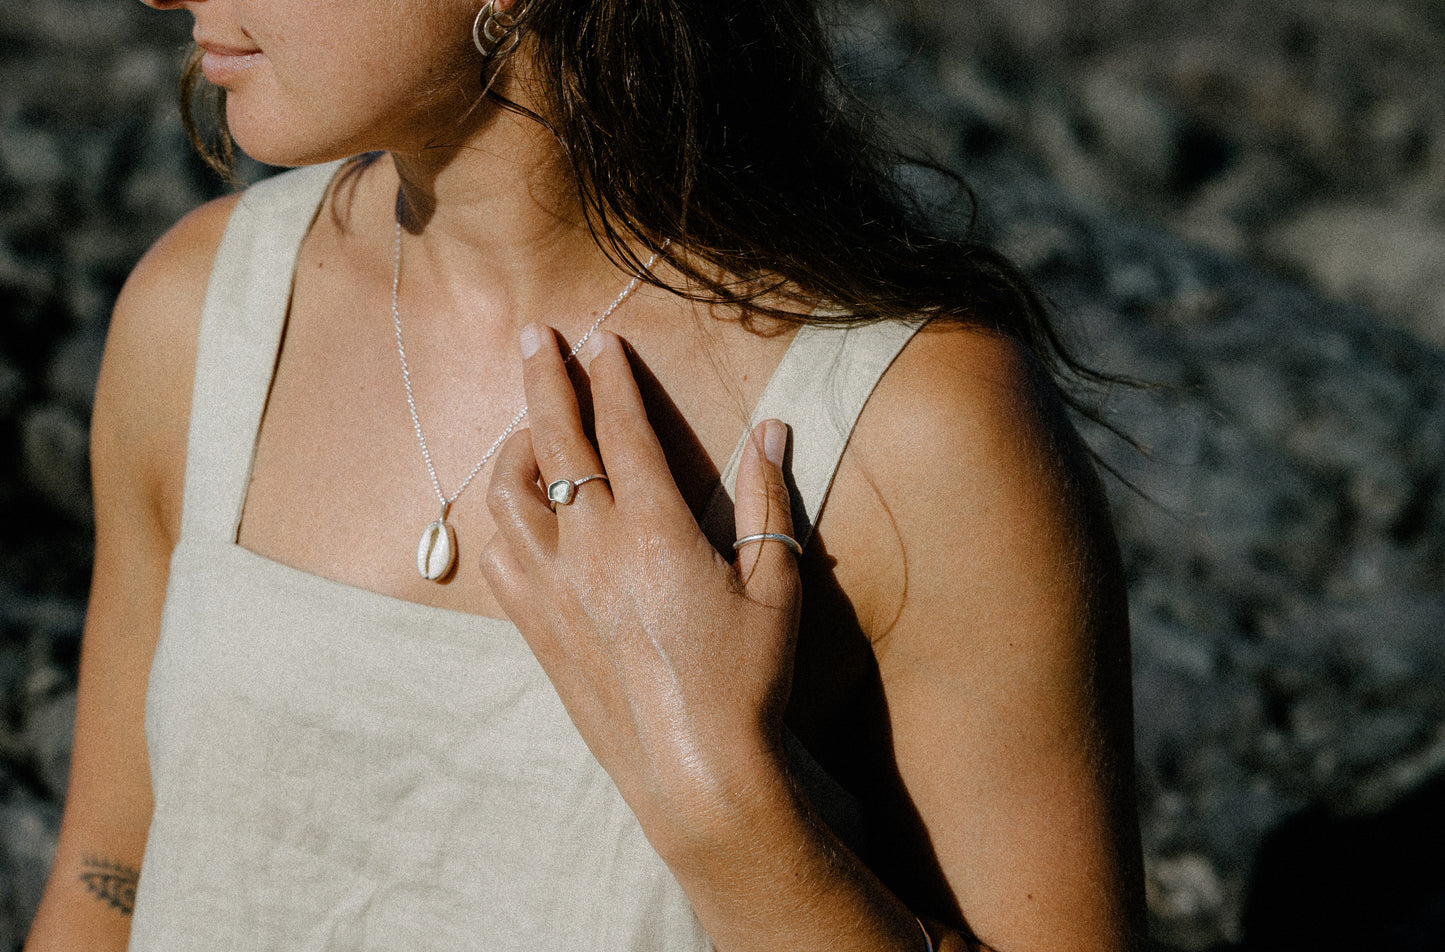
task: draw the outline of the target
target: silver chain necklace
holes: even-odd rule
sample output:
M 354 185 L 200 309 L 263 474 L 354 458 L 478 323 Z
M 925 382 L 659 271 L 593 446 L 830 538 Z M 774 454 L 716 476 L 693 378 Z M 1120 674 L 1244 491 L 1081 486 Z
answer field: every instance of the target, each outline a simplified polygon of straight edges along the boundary
M 442 489 L 417 411 L 402 334 L 402 324 L 398 301 L 401 264 L 401 223 L 398 218 L 395 233 L 391 307 L 397 348 L 411 421 L 435 493 L 440 504 L 439 517 L 428 525 L 421 536 L 417 550 L 417 571 L 426 580 L 441 581 L 452 573 L 456 560 L 456 544 L 454 528 L 446 521 L 451 507 L 527 415 L 527 407 L 524 403 L 451 495 L 447 496 Z M 635 275 L 617 296 L 568 351 L 564 361 L 573 359 L 601 324 L 637 289 L 643 275 Z M 659 249 L 643 267 L 643 274 L 649 273 L 660 253 Z M 670 242 L 664 240 L 662 249 Z

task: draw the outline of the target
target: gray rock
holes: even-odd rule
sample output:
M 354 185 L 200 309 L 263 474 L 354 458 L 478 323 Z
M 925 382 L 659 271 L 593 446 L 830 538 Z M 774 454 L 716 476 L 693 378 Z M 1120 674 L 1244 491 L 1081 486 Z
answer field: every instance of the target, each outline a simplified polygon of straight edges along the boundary
M 0 357 L 0 420 L 10 416 L 17 410 L 25 384 L 24 377 L 20 370 Z
M 1054 191 L 1048 184 L 1004 169 L 981 189 L 1011 248 L 1056 247 L 1064 234 L 1079 268 L 1049 268 L 1054 253 L 1035 255 L 1044 289 L 1077 317 L 1109 363 L 1146 370 L 1170 388 L 1113 396 L 1113 418 L 1155 447 L 1149 459 L 1102 439 L 1095 445 L 1153 499 L 1120 489 L 1113 498 L 1131 584 L 1141 806 L 1155 934 L 1175 948 L 1204 948 L 1237 938 L 1253 852 L 1273 828 L 1310 803 L 1348 812 L 1395 802 L 1440 767 L 1440 724 L 1445 720 L 1445 624 L 1438 593 L 1445 585 L 1437 542 L 1401 541 L 1402 525 L 1433 539 L 1441 522 L 1433 503 L 1445 464 L 1434 428 L 1445 396 L 1445 356 L 1363 314 L 1311 297 L 1245 266 L 1184 246 Z
M 52 804 L 36 800 L 13 789 L 0 765 L 0 869 L 6 874 L 0 877 L 0 948 L 17 949 L 24 938 L 35 909 L 38 905 L 50 867 L 54 861 L 55 839 L 59 823 L 58 811 Z
M 1129 178 L 1141 181 L 1155 190 L 1167 190 L 1177 173 L 1180 153 L 1184 146 L 1185 125 L 1181 116 L 1151 91 L 1115 72 L 1098 71 L 1088 76 L 1078 91 L 1080 106 L 1099 155 L 1105 165 L 1123 166 Z
M 55 187 L 66 178 L 66 158 L 60 142 L 54 134 L 42 128 L 11 126 L 0 137 L 0 175 L 21 189 L 41 189 Z
M 57 346 L 46 374 L 46 385 L 50 394 L 65 405 L 82 411 L 88 416 L 102 357 L 104 341 L 100 335 L 88 330 L 82 330 L 71 335 Z
M 29 412 L 23 420 L 21 430 L 21 445 L 24 470 L 28 483 L 58 510 L 79 523 L 86 524 L 93 518 L 89 491 L 88 428 L 75 412 L 57 404 L 47 404 Z
M 1199 853 L 1183 853 L 1160 858 L 1150 865 L 1146 880 L 1147 896 L 1150 907 L 1171 923 L 1178 923 L 1176 936 L 1191 944 L 1191 940 L 1208 942 L 1219 937 L 1212 926 L 1214 922 L 1236 918 L 1239 895 L 1232 895 L 1209 858 Z M 1232 940 L 1237 938 L 1237 933 L 1223 937 Z
M 1396 315 L 1401 326 L 1437 346 L 1445 347 L 1445 221 L 1424 219 L 1394 209 L 1351 204 L 1309 208 L 1263 233 L 1263 249 L 1284 263 L 1300 268 L 1312 282 L 1336 297 L 1364 301 L 1387 315 Z
M 39 698 L 28 706 L 25 728 L 19 739 L 30 759 L 52 802 L 61 801 L 68 787 L 70 759 L 75 720 L 75 695 L 73 687 L 69 691 L 59 689 L 67 680 L 64 673 L 40 670 L 37 674 L 50 685 L 31 685 L 30 696 Z

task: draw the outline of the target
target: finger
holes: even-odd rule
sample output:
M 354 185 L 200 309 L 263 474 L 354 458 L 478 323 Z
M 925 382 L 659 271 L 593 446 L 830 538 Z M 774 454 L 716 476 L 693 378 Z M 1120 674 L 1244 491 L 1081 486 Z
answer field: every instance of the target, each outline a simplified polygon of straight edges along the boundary
M 750 433 L 740 461 L 736 486 L 735 527 L 738 539 L 764 533 L 792 536 L 793 532 L 789 495 L 782 466 L 788 438 L 787 426 L 777 420 L 765 420 Z M 776 606 L 790 604 L 796 593 L 798 584 L 797 558 L 791 548 L 783 541 L 763 540 L 746 544 L 737 550 L 737 570 L 750 596 L 761 603 Z
M 612 483 L 612 494 L 624 505 L 641 500 L 652 506 L 691 516 L 675 484 L 666 456 L 651 425 L 623 343 L 615 334 L 600 330 L 593 335 L 586 353 L 593 401 L 594 422 L 601 456 Z
M 540 475 L 530 430 L 521 430 L 510 436 L 497 455 L 487 495 L 488 506 L 502 540 L 515 553 L 524 554 L 532 561 L 548 557 L 556 550 L 557 522 L 538 482 Z
M 599 456 L 587 438 L 583 426 L 576 392 L 567 374 L 562 355 L 558 349 L 556 334 L 549 328 L 530 323 L 521 333 L 519 340 L 523 361 L 523 377 L 526 396 L 532 449 L 544 484 L 561 479 L 577 480 L 603 472 Z M 589 508 L 610 498 L 605 480 L 594 480 L 578 490 L 579 495 L 586 492 Z

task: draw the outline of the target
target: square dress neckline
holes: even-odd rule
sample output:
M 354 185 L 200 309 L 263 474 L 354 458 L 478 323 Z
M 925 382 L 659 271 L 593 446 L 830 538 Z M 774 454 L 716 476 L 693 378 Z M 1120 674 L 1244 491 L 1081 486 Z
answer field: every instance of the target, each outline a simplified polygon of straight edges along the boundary
M 465 611 L 411 600 L 304 569 L 270 557 L 244 546 L 239 539 L 254 473 L 254 465 L 260 434 L 269 406 L 272 386 L 290 317 L 301 250 L 325 204 L 325 199 L 349 160 L 335 162 L 291 171 L 249 187 L 233 209 L 214 267 L 205 307 L 208 316 L 212 309 L 211 293 L 223 263 L 221 259 L 233 227 L 246 221 L 237 217 L 251 212 L 248 202 L 278 180 L 297 177 L 302 208 L 308 195 L 314 203 L 301 231 L 280 236 L 271 248 L 279 248 L 287 261 L 282 275 L 274 275 L 273 286 L 285 286 L 285 296 L 272 327 L 269 368 L 265 378 L 265 396 L 260 405 L 244 462 L 245 474 L 239 488 L 240 496 L 232 529 L 222 542 L 235 550 L 239 556 L 264 567 L 268 571 L 290 575 L 319 589 L 337 594 L 377 601 L 378 605 L 410 606 L 444 617 L 479 620 L 516 629 L 509 618 Z M 698 519 L 700 527 L 707 527 L 710 515 L 720 507 L 730 510 L 737 465 L 753 427 L 760 421 L 755 415 L 798 345 L 799 337 L 807 337 L 808 325 L 800 327 L 774 368 L 745 426 Z M 178 546 L 187 540 L 185 516 Z M 273 310 L 278 302 L 274 293 L 271 302 Z M 243 366 L 242 372 L 255 369 Z M 811 313 L 824 310 L 821 305 Z

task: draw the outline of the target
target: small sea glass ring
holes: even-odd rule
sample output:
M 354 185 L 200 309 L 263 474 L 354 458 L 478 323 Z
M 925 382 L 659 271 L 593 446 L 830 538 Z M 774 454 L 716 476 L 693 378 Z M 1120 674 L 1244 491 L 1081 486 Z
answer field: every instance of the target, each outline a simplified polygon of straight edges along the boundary
M 598 473 L 590 475 L 574 480 L 564 478 L 555 480 L 549 483 L 546 488 L 546 495 L 554 511 L 558 505 L 571 505 L 575 498 L 578 487 L 593 480 L 600 480 L 610 483 L 606 475 Z

